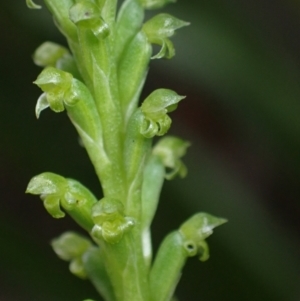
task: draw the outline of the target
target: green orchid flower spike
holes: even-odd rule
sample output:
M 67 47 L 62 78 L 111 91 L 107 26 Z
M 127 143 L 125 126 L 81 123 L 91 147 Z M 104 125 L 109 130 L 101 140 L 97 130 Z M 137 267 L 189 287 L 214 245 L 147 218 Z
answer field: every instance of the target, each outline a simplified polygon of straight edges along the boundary
M 69 230 L 51 242 L 52 248 L 59 258 L 69 262 L 70 272 L 82 279 L 89 279 L 104 301 L 176 301 L 174 293 L 185 263 L 189 257 L 198 256 L 201 262 L 209 259 L 209 248 L 206 240 L 217 226 L 227 221 L 206 213 L 196 213 L 176 230 L 167 235 L 154 256 L 152 248 L 151 227 L 158 205 L 164 181 L 187 176 L 187 169 L 182 159 L 191 143 L 175 136 L 165 136 L 173 123 L 169 115 L 185 97 L 167 88 L 157 88 L 141 102 L 140 98 L 146 79 L 151 59 L 172 58 L 175 54 L 175 48 L 171 40 L 177 29 L 185 27 L 188 23 L 166 13 L 160 13 L 145 21 L 146 10 L 159 9 L 176 0 L 43 0 L 53 17 L 55 24 L 66 39 L 67 47 L 48 41 L 39 46 L 33 54 L 34 63 L 43 69 L 34 82 L 42 91 L 35 108 L 36 118 L 40 117 L 42 111 L 49 108 L 56 113 L 66 113 L 77 132 L 94 168 L 102 188 L 103 196 L 97 197 L 78 181 L 49 172 L 41 173 L 30 180 L 26 192 L 40 197 L 48 213 L 55 218 L 62 218 L 67 214 L 85 231 L 88 238 Z M 34 9 L 42 8 L 31 0 L 26 0 L 27 7 Z M 152 44 L 160 46 L 160 50 L 153 55 Z M 152 146 L 155 135 L 161 138 Z

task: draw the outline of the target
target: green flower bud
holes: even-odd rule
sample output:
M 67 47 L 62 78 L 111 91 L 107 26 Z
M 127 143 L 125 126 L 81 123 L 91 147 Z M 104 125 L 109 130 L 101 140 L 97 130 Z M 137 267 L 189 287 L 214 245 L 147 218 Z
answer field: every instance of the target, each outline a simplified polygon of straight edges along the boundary
M 72 117 L 76 112 L 71 108 L 81 100 L 81 104 L 78 108 L 82 113 L 82 118 L 76 118 L 77 123 L 82 123 L 84 118 L 87 117 L 83 113 L 91 115 L 95 115 L 95 112 L 90 112 L 91 109 L 96 109 L 91 95 L 89 91 L 83 83 L 73 77 L 70 73 L 51 67 L 46 67 L 40 74 L 34 83 L 40 87 L 45 92 L 39 98 L 36 105 L 36 109 L 35 109 L 37 118 L 39 118 L 41 111 L 50 106 L 51 109 L 55 112 L 60 112 L 64 111 L 66 105 L 71 113 Z M 94 123 L 99 123 L 94 118 L 93 119 Z M 91 125 L 87 127 L 92 127 L 92 123 Z
M 194 256 L 200 253 L 200 261 L 206 261 L 209 257 L 209 251 L 208 246 L 205 240 L 208 237 L 213 233 L 214 228 L 223 224 L 227 222 L 227 220 L 223 218 L 219 218 L 206 213 L 202 212 L 194 215 L 184 223 L 180 227 L 179 231 L 183 238 L 183 245 L 189 256 Z
M 187 169 L 183 162 L 179 159 L 185 155 L 187 149 L 190 145 L 190 143 L 179 138 L 172 136 L 168 136 L 161 139 L 155 146 L 153 150 L 153 155 L 159 157 L 165 167 L 171 169 L 171 171 L 165 174 L 165 178 L 169 180 L 174 178 L 177 174 L 182 178 L 186 176 L 187 172 Z
M 41 9 L 42 7 L 41 6 L 36 4 L 31 0 L 26 0 L 26 4 L 28 8 L 33 9 Z
M 64 47 L 55 43 L 47 41 L 40 45 L 35 51 L 33 57 L 34 63 L 39 66 L 45 67 L 50 66 L 56 67 L 57 62 L 61 59 L 66 56 L 70 56 L 70 54 L 68 50 Z
M 78 26 L 82 26 L 83 28 L 90 29 L 96 37 L 100 40 L 108 36 L 109 32 L 109 28 L 107 23 L 103 19 L 101 16 L 101 11 L 99 7 L 90 1 L 82 0 L 71 7 L 70 12 L 70 18 L 73 23 Z
M 40 195 L 46 209 L 49 213 L 51 215 L 55 218 L 61 218 L 65 216 L 65 214 L 60 208 L 60 200 L 61 194 L 67 190 L 67 183 L 66 179 L 58 175 L 50 173 L 43 173 L 31 179 L 27 187 L 26 192 L 31 194 Z
M 147 36 L 150 43 L 156 44 L 161 46 L 161 50 L 154 56 L 151 58 L 156 59 L 165 57 L 166 58 L 172 58 L 175 54 L 175 50 L 172 42 L 168 38 L 174 35 L 175 31 L 176 30 L 182 27 L 189 25 L 190 23 L 180 20 L 168 14 L 158 14 L 149 20 L 144 24 L 143 29 Z
M 145 9 L 156 9 L 161 8 L 167 4 L 170 3 L 174 3 L 177 1 L 175 0 L 140 0 L 142 4 Z
M 167 113 L 175 110 L 179 102 L 186 97 L 184 96 L 180 96 L 175 92 L 171 90 L 165 89 L 157 89 L 148 96 L 144 101 L 141 106 L 141 110 L 144 115 L 144 121 L 142 125 L 140 130 L 141 134 L 148 138 L 151 138 L 156 135 L 161 136 L 165 134 L 169 129 L 172 121 L 171 120 Z
M 78 182 L 72 179 L 67 179 L 56 174 L 48 172 L 46 172 L 32 178 L 28 185 L 26 192 L 31 194 L 40 195 L 46 209 L 54 218 L 61 218 L 65 216 L 65 214 L 60 207 L 61 207 L 81 226 L 88 231 L 92 230 L 93 224 L 91 216 L 91 207 L 98 201 L 88 189 Z
M 79 99 L 74 98 L 71 92 L 73 76 L 69 73 L 62 71 L 52 67 L 46 67 L 40 74 L 37 79 L 34 83 L 40 87 L 45 93 L 38 100 L 36 107 L 36 114 L 38 119 L 41 111 L 46 108 L 46 101 L 47 101 L 51 109 L 56 112 L 60 112 L 64 111 L 64 102 L 71 105 L 76 103 Z
M 88 249 L 92 247 L 92 244 L 90 240 L 83 237 L 73 232 L 65 232 L 59 237 L 52 240 L 51 244 L 54 251 L 58 256 L 60 258 L 66 261 L 70 261 L 69 269 L 72 273 L 80 278 L 86 278 L 87 276 L 82 260 L 82 256 Z
M 117 243 L 121 240 L 123 236 L 134 224 L 134 220 L 132 218 L 124 216 L 124 208 L 123 204 L 119 201 L 111 198 L 102 198 L 98 203 L 93 206 L 92 211 L 92 217 L 95 224 L 93 228 L 91 233 L 95 238 L 99 239 L 103 239 L 107 242 L 111 244 Z
M 35 64 L 42 67 L 55 67 L 59 69 L 70 73 L 79 80 L 81 78 L 74 59 L 68 50 L 64 47 L 58 44 L 51 42 L 45 42 L 39 46 L 35 51 L 33 55 L 33 59 Z

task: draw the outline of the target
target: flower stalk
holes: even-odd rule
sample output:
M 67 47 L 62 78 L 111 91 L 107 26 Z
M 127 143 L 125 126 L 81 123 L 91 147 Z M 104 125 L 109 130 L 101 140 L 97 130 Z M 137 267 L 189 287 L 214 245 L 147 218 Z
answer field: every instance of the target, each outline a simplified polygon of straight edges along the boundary
M 165 179 L 170 180 L 177 176 L 186 177 L 187 169 L 181 160 L 190 143 L 174 136 L 165 136 L 153 148 L 152 143 L 154 136 L 164 136 L 170 128 L 172 121 L 169 115 L 185 97 L 169 89 L 156 89 L 140 104 L 140 95 L 145 82 L 150 60 L 163 58 L 170 59 L 175 55 L 175 48 L 170 39 L 177 30 L 190 24 L 167 14 L 159 14 L 145 22 L 145 10 L 161 8 L 174 0 L 125 0 L 118 6 L 117 0 L 44 0 L 59 29 L 67 39 L 69 50 L 52 42 L 45 42 L 35 51 L 34 62 L 44 68 L 34 83 L 43 91 L 35 108 L 37 119 L 47 107 L 56 113 L 66 111 L 78 134 L 89 156 L 102 187 L 103 197 L 99 199 L 78 181 L 49 172 L 42 173 L 32 178 L 25 192 L 40 196 L 47 211 L 55 218 L 61 218 L 68 214 L 85 230 L 90 238 L 85 238 L 70 231 L 53 240 L 52 247 L 59 257 L 70 262 L 70 272 L 81 278 L 88 278 L 106 301 L 168 301 L 172 299 L 185 261 L 189 257 L 198 255 L 203 262 L 209 257 L 206 239 L 215 227 L 222 224 L 227 220 L 204 213 L 198 213 L 165 238 L 153 260 L 150 227 L 158 205 L 160 192 Z M 28 7 L 34 9 L 42 8 L 31 0 L 26 0 Z M 162 46 L 158 53 L 153 54 L 152 43 Z

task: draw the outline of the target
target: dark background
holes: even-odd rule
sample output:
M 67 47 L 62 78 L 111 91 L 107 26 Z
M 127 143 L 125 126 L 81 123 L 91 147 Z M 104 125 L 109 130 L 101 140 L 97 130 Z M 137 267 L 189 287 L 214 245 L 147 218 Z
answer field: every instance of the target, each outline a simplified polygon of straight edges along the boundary
M 254 0 L 250 1 L 226 0 L 181 0 L 175 5 L 170 5 L 163 10 L 191 23 L 191 27 L 180 30 L 174 39 L 177 55 L 170 61 L 153 61 L 144 94 L 161 87 L 173 89 L 187 97 L 172 114 L 173 124 L 170 132 L 191 141 L 192 145 L 185 160 L 189 170 L 188 178 L 182 180 L 178 179 L 166 183 L 153 228 L 155 248 L 163 237 L 196 211 L 206 211 L 229 219 L 229 223 L 219 228 L 209 240 L 212 259 L 202 264 L 195 257 L 189 260 L 176 293 L 181 301 L 251 301 L 300 301 L 300 258 L 299 254 L 300 238 L 300 184 L 300 53 L 300 5 L 298 0 Z M 90 188 L 100 199 L 101 191 L 84 149 L 79 146 L 77 136 L 65 114 L 55 114 L 48 109 L 37 122 L 33 109 L 40 92 L 32 83 L 41 70 L 32 63 L 31 56 L 36 47 L 46 40 L 65 44 L 64 39 L 55 28 L 45 7 L 39 11 L 28 10 L 24 1 L 2 1 L 0 5 L 0 75 L 0 301 L 7 301 L 53 301 L 82 300 L 88 297 L 100 300 L 89 282 L 77 279 L 68 272 L 68 264 L 59 260 L 50 248 L 49 241 L 67 229 L 79 230 L 70 219 L 54 220 L 47 214 L 38 198 L 23 193 L 31 177 L 44 171 L 50 171 L 77 179 Z

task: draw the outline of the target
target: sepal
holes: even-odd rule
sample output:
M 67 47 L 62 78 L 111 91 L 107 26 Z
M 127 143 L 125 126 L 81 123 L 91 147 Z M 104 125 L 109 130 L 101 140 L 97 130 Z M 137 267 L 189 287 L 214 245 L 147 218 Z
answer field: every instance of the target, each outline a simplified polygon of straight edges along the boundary
M 157 89 L 148 96 L 144 101 L 141 106 L 141 110 L 144 115 L 144 120 L 141 126 L 140 130 L 141 134 L 147 138 L 151 138 L 155 136 L 155 135 L 160 136 L 164 135 L 169 129 L 171 125 L 172 120 L 166 113 L 171 112 L 177 108 L 179 102 L 186 97 L 184 96 L 180 96 L 175 92 L 171 90 L 167 89 Z
M 93 228 L 91 233 L 95 238 L 99 239 L 103 239 L 110 244 L 114 244 L 119 242 L 122 238 L 125 233 L 133 227 L 135 222 L 132 218 L 125 216 L 124 212 L 124 208 L 123 204 L 119 201 L 111 198 L 102 198 L 98 203 L 93 206 L 92 211 L 92 217 L 95 224 Z
M 164 57 L 170 59 L 175 55 L 175 51 L 174 46 L 169 37 L 173 36 L 176 30 L 182 27 L 189 25 L 190 23 L 183 21 L 172 16 L 168 14 L 163 13 L 155 16 L 146 22 L 143 27 L 143 30 L 146 34 L 150 43 L 156 44 L 161 46 L 160 51 L 155 55 L 151 58 L 156 59 L 162 58 Z
M 35 113 L 37 120 L 39 117 L 41 112 L 47 108 L 49 107 L 49 103 L 48 101 L 45 93 L 42 93 L 39 97 L 37 101 L 37 103 L 35 109 Z
M 184 163 L 180 160 L 185 154 L 187 149 L 190 145 L 190 143 L 177 137 L 172 136 L 168 136 L 161 139 L 155 146 L 153 150 L 153 155 L 159 157 L 163 164 L 167 168 L 172 170 L 165 174 L 165 178 L 169 180 L 173 179 L 177 174 L 182 178 L 186 176 L 187 172 L 187 169 Z
M 101 16 L 101 11 L 99 7 L 90 1 L 82 0 L 71 7 L 70 12 L 70 19 L 75 25 L 86 29 L 90 29 L 97 38 L 101 40 L 108 36 L 109 32 L 109 27 L 108 25 Z
M 36 4 L 31 0 L 26 0 L 26 4 L 28 8 L 33 9 L 40 9 L 43 7 L 41 6 Z
M 29 193 L 37 195 L 56 195 L 60 193 L 60 191 L 68 189 L 67 188 L 67 183 L 65 178 L 56 174 L 45 172 L 31 179 L 27 187 L 26 192 L 27 193 Z
M 145 9 L 156 9 L 161 8 L 163 7 L 169 3 L 174 3 L 177 1 L 175 0 L 140 0 L 142 4 Z
M 60 236 L 52 240 L 51 245 L 54 251 L 61 260 L 70 261 L 69 270 L 75 275 L 83 279 L 87 278 L 87 273 L 86 273 L 82 259 L 83 254 L 90 248 L 93 246 L 90 240 L 76 233 L 72 232 L 65 232 Z
M 223 224 L 227 222 L 227 220 L 223 218 L 216 217 L 207 213 L 200 212 L 194 215 L 184 223 L 180 227 L 179 231 L 183 238 L 183 246 L 187 252 L 188 256 L 194 256 L 200 254 L 199 260 L 206 261 L 209 257 L 209 249 L 205 239 L 210 236 L 213 232 L 214 228 Z

